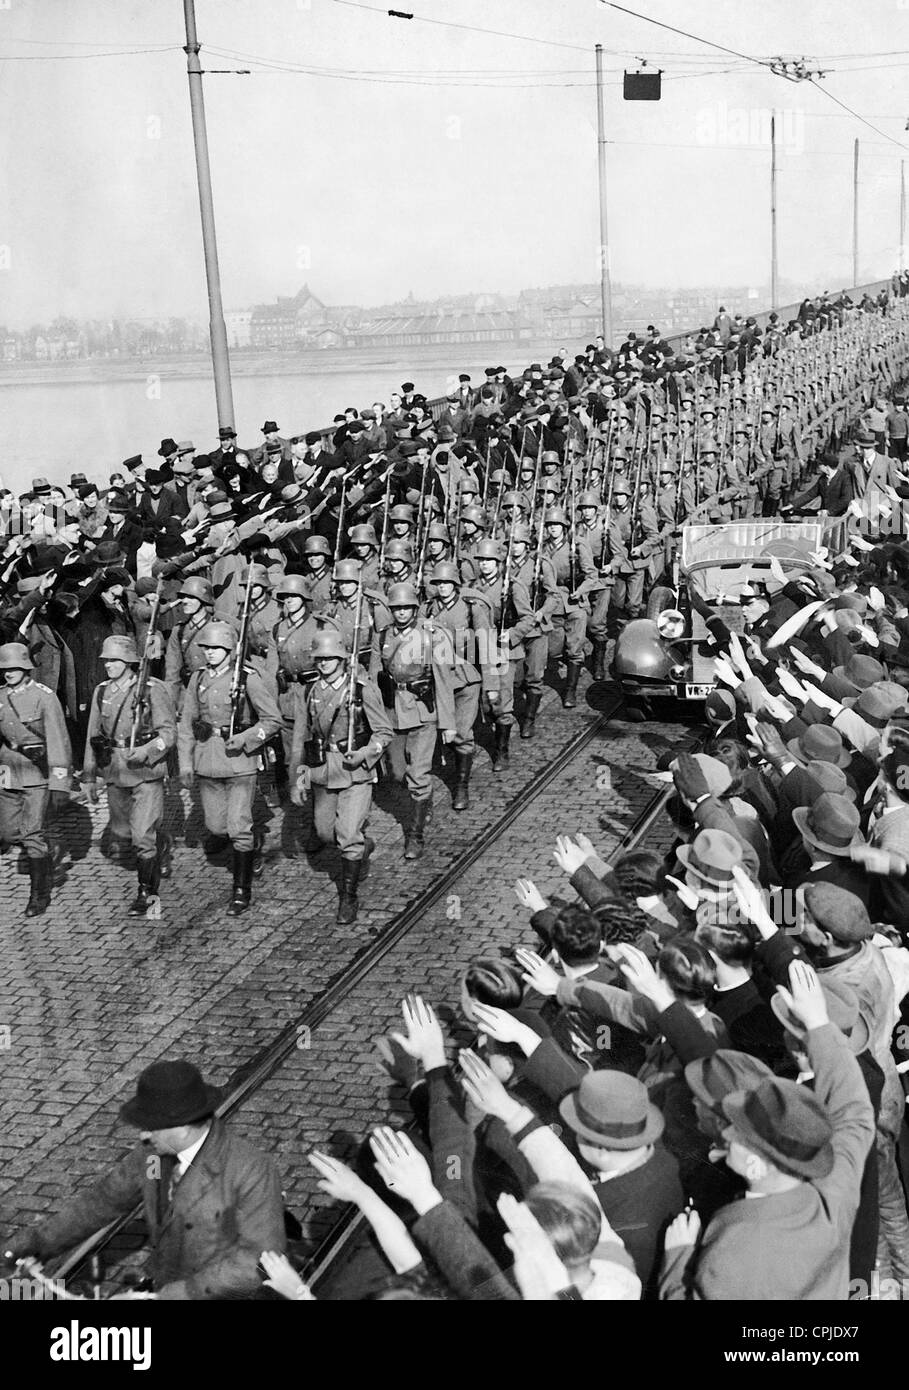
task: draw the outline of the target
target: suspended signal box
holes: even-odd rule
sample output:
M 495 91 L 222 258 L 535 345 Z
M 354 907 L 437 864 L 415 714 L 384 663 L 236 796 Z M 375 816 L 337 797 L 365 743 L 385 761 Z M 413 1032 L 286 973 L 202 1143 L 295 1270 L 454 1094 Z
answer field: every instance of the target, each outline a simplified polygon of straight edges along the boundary
M 661 72 L 652 73 L 644 72 L 630 73 L 624 72 L 623 95 L 625 101 L 658 101 L 661 97 Z

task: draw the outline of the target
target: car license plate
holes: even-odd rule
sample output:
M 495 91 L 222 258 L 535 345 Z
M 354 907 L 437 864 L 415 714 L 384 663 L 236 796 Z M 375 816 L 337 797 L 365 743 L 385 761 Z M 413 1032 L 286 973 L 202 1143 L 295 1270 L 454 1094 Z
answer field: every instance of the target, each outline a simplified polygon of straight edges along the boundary
M 697 684 L 687 683 L 685 687 L 685 699 L 704 699 L 716 688 L 712 683 Z

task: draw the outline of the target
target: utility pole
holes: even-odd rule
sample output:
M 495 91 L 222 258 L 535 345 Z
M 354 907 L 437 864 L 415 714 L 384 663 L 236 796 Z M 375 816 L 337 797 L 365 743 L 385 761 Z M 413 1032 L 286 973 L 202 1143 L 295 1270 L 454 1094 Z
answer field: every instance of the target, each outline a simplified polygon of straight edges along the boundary
M 219 428 L 235 427 L 228 345 L 221 294 L 202 79 L 193 0 L 184 0 L 187 65 L 203 242 L 210 320 L 210 335 L 218 422 Z
M 778 307 L 778 258 L 777 235 L 777 182 L 776 121 L 776 115 L 775 110 L 771 116 L 770 134 L 771 144 L 770 202 L 771 222 L 771 308 L 776 311 Z
M 601 316 L 606 347 L 611 349 L 613 337 L 612 310 L 607 221 L 606 186 L 606 147 L 603 86 L 602 46 L 598 43 L 595 47 L 596 65 L 598 164 L 599 216 L 601 292 Z
M 901 273 L 906 267 L 906 207 L 905 160 L 901 160 L 900 177 L 900 216 L 899 253 L 899 268 Z
M 859 270 L 859 236 L 858 203 L 859 148 L 859 141 L 857 137 L 854 141 L 853 186 L 853 287 L 858 286 Z

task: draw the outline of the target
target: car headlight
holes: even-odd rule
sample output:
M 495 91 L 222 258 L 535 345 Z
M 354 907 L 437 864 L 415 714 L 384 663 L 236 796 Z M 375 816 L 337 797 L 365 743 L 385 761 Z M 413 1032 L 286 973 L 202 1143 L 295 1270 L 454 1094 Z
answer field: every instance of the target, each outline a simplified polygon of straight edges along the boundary
M 679 639 L 684 635 L 686 624 L 684 615 L 678 610 L 667 609 L 660 613 L 657 619 L 657 625 L 659 633 L 665 640 L 672 641 Z

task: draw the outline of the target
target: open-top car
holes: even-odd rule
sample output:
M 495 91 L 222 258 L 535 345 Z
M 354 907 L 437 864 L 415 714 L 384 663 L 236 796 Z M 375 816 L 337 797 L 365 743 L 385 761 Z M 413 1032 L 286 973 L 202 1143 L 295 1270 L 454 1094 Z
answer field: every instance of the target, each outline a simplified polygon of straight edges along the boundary
M 678 588 L 660 585 L 651 590 L 646 617 L 628 622 L 617 639 L 611 670 L 633 709 L 645 710 L 650 700 L 669 698 L 689 702 L 703 701 L 715 685 L 713 658 L 705 646 L 709 635 L 704 617 L 691 602 L 694 593 L 734 632 L 744 629 L 740 598 L 744 587 L 759 584 L 772 592 L 780 586 L 771 571 L 771 560 L 777 559 L 788 581 L 817 565 L 813 555 L 825 547 L 836 553 L 841 544 L 842 519 L 829 520 L 824 513 L 815 519 L 789 523 L 772 518 L 683 526 L 677 564 Z

